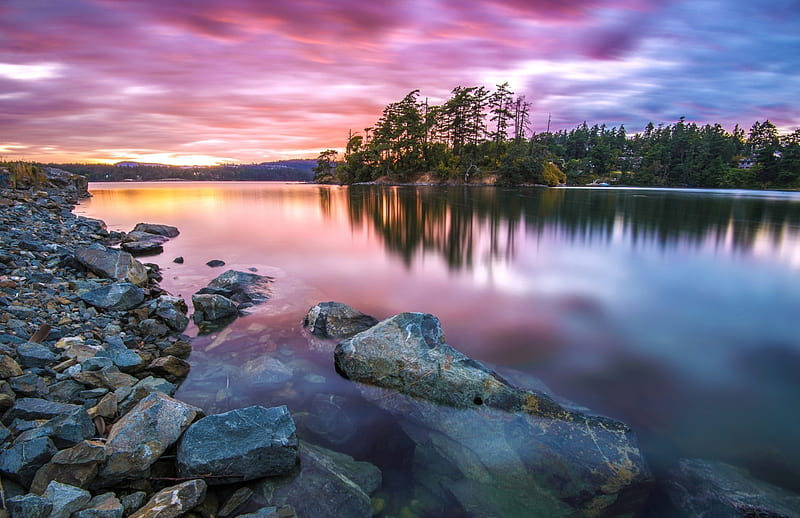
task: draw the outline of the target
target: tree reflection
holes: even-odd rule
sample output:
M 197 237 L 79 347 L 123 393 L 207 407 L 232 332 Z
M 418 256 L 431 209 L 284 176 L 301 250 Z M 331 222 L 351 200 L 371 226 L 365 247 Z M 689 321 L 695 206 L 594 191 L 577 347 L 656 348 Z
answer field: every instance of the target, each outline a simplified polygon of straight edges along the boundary
M 385 246 L 410 266 L 419 253 L 434 251 L 442 256 L 452 270 L 471 269 L 477 261 L 513 260 L 519 231 L 524 232 L 527 240 L 535 239 L 543 247 L 552 239 L 610 247 L 620 241 L 632 247 L 656 247 L 664 251 L 680 247 L 688 250 L 705 248 L 726 253 L 752 253 L 757 246 L 777 249 L 787 245 L 794 252 L 800 245 L 800 201 L 797 197 L 742 196 L 726 193 L 703 191 L 627 190 L 605 189 L 534 189 L 511 190 L 472 187 L 380 186 L 359 185 L 351 187 L 345 196 L 351 227 L 370 229 L 380 236 Z M 322 195 L 323 212 L 330 213 L 331 197 Z

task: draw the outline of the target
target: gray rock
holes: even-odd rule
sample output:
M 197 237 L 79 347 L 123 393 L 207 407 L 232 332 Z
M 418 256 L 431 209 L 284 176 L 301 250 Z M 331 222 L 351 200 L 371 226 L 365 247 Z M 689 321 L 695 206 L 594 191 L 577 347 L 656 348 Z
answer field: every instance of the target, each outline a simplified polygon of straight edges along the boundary
M 150 304 L 150 315 L 154 314 L 173 330 L 181 333 L 187 327 L 189 319 L 186 315 L 188 311 L 187 303 L 181 298 L 167 295 L 163 295 Z
M 299 516 L 312 516 L 316 518 L 335 518 L 345 516 L 352 518 L 368 518 L 372 516 L 373 510 L 369 495 L 359 484 L 350 477 L 348 471 L 341 469 L 339 463 L 346 456 L 303 442 L 300 448 L 300 462 L 293 472 L 287 476 L 265 478 L 249 486 L 271 506 L 293 505 Z M 380 485 L 380 473 L 375 466 L 365 463 L 357 463 L 360 468 L 374 472 Z M 374 480 L 368 483 L 370 490 L 376 486 Z
M 74 446 L 60 451 L 37 471 L 31 485 L 31 491 L 38 494 L 42 494 L 50 482 L 56 481 L 87 490 L 96 477 L 100 467 L 105 461 L 107 457 L 103 443 L 96 441 L 84 441 Z
M 174 380 L 183 379 L 188 375 L 190 368 L 190 364 L 182 359 L 169 355 L 165 355 L 154 360 L 147 366 L 147 370 L 154 373 L 155 375 Z
M 169 327 L 161 321 L 151 318 L 140 321 L 139 327 L 141 334 L 146 336 L 161 337 L 169 334 Z
M 304 320 L 303 325 L 308 328 L 312 334 L 321 338 L 348 338 L 377 324 L 378 320 L 373 317 L 360 312 L 349 306 L 342 303 L 330 301 L 318 303 L 309 310 Z
M 104 388 L 115 391 L 122 387 L 132 387 L 140 380 L 128 374 L 120 372 L 118 368 L 114 365 L 110 358 L 101 358 L 93 358 L 84 362 L 84 365 L 89 364 L 98 363 L 104 365 L 111 363 L 111 366 L 104 366 L 99 370 L 85 370 L 81 372 L 73 374 L 72 378 L 79 383 L 96 388 Z
M 7 449 L 0 452 L 0 473 L 21 484 L 29 488 L 37 471 L 50 460 L 57 450 L 51 439 L 47 437 L 41 437 L 24 442 L 17 442 Z
M 137 223 L 134 228 L 134 232 L 141 232 L 173 238 L 179 235 L 179 230 L 173 226 L 163 224 L 141 223 Z
M 85 268 L 102 277 L 123 281 L 127 281 L 137 286 L 145 286 L 148 280 L 147 273 L 144 265 L 134 259 L 132 255 L 123 251 L 97 246 L 99 247 L 78 247 L 75 251 L 75 257 Z
M 9 379 L 8 382 L 11 388 L 18 396 L 29 397 L 38 397 L 47 394 L 49 390 L 45 381 L 42 377 L 32 372 L 29 372 Z
M 252 406 L 202 418 L 187 429 L 178 448 L 177 459 L 179 473 L 183 477 L 211 474 L 216 477 L 229 476 L 231 478 L 214 478 L 211 483 L 217 484 L 251 480 L 262 477 L 286 474 L 293 468 L 297 460 L 297 449 L 298 441 L 294 422 L 286 406 L 268 408 Z
M 53 507 L 53 503 L 43 497 L 28 493 L 30 494 L 21 495 L 10 498 L 5 502 L 12 518 L 48 518 Z
M 56 362 L 58 359 L 58 355 L 54 354 L 49 347 L 41 344 L 33 343 L 25 343 L 17 347 L 17 354 L 24 368 L 41 368 Z
M 309 414 L 305 421 L 306 428 L 324 440 L 337 445 L 345 444 L 358 435 L 360 431 L 358 426 L 351 418 L 349 413 L 345 411 L 348 401 L 345 397 L 337 395 L 318 393 L 313 396 Z
M 126 495 L 119 499 L 125 510 L 125 515 L 129 515 L 143 506 L 147 498 L 147 494 L 143 491 L 139 491 Z
M 169 237 L 151 233 L 134 230 L 125 235 L 122 239 L 122 243 L 138 242 L 143 241 L 148 241 L 155 242 L 161 244 L 169 241 Z
M 108 310 L 119 311 L 123 311 L 135 308 L 144 301 L 144 291 L 139 287 L 129 282 L 119 282 L 91 290 L 82 294 L 80 299 L 93 306 Z
M 200 479 L 196 479 L 163 489 L 155 494 L 144 506 L 130 516 L 130 518 L 175 518 L 181 516 L 203 501 L 205 497 L 207 487 L 205 482 Z
M 72 518 L 122 518 L 125 510 L 123 505 L 114 493 L 109 492 L 92 498 L 86 509 L 74 513 Z
M 271 356 L 260 356 L 246 362 L 241 369 L 242 380 L 249 385 L 258 388 L 276 388 L 283 385 L 293 377 L 293 370 L 278 359 Z
M 254 491 L 247 487 L 241 487 L 234 492 L 225 502 L 220 508 L 217 515 L 221 518 L 226 518 L 233 515 L 240 508 L 245 505 L 252 496 Z
M 238 303 L 249 303 L 256 304 L 264 302 L 271 296 L 271 285 L 274 280 L 272 277 L 233 270 L 228 270 L 217 277 L 210 282 L 207 288 L 201 289 L 198 293 L 206 293 L 221 294 L 230 299 Z
M 49 518 L 69 518 L 72 513 L 82 510 L 88 505 L 91 499 L 91 495 L 88 491 L 72 486 L 55 481 L 52 481 L 44 491 L 43 496 L 53 504 L 53 510 Z
M 143 366 L 144 362 L 141 356 L 127 347 L 119 336 L 111 336 L 106 339 L 107 343 L 106 348 L 96 354 L 96 357 L 106 357 L 110 358 L 113 364 L 121 370 L 133 370 L 139 367 Z
M 254 512 L 245 514 L 238 515 L 238 518 L 281 518 L 277 511 L 277 507 L 272 506 L 262 508 Z
M 207 262 L 206 265 L 213 268 L 217 267 L 221 267 L 225 265 L 226 263 L 221 260 L 215 259 Z
M 110 433 L 106 444 L 107 462 L 101 471 L 98 482 L 104 485 L 111 485 L 119 481 L 148 475 L 150 465 L 170 446 L 174 444 L 198 413 L 196 408 L 155 391 L 143 399 L 114 425 Z
M 128 395 L 122 398 L 122 402 L 119 405 L 119 413 L 123 415 L 126 414 L 144 398 L 153 393 L 161 393 L 171 397 L 177 389 L 176 385 L 162 378 L 149 376 L 133 385 Z
M 85 410 L 81 406 L 51 419 L 38 426 L 19 435 L 16 440 L 18 442 L 29 441 L 36 438 L 47 437 L 51 439 L 57 448 L 69 448 L 93 436 L 96 432 L 95 427 Z
M 58 402 L 69 403 L 77 398 L 81 398 L 81 394 L 84 390 L 84 386 L 70 379 L 66 379 L 52 384 L 48 388 L 47 399 Z
M 12 357 L 5 354 L 0 354 L 0 379 L 6 379 L 22 375 L 22 370 L 20 366 Z
M 123 250 L 134 256 L 143 256 L 159 254 L 163 252 L 163 247 L 161 243 L 153 240 L 143 240 L 137 241 L 123 242 L 120 246 Z
M 602 516 L 637 512 L 643 505 L 653 480 L 632 432 L 623 423 L 565 408 L 543 393 L 519 389 L 489 369 L 446 344 L 438 319 L 429 314 L 406 313 L 390 318 L 336 346 L 335 369 L 346 377 L 366 384 L 357 386 L 364 397 L 397 417 L 401 427 L 415 443 L 415 479 L 440 498 L 454 497 L 470 514 L 508 516 L 553 516 L 567 514 L 591 514 Z
M 669 473 L 665 486 L 676 515 L 685 516 L 710 516 L 722 518 L 757 517 L 800 518 L 800 495 L 796 494 L 754 478 L 746 470 L 723 463 L 699 459 L 682 459 L 676 468 Z
M 221 295 L 215 294 L 196 294 L 192 296 L 192 301 L 195 312 L 193 316 L 196 323 L 207 321 L 217 321 L 230 318 L 235 318 L 239 312 L 233 301 Z
M 2 420 L 4 424 L 8 424 L 12 422 L 16 419 L 27 420 L 46 420 L 82 408 L 78 405 L 68 404 L 49 401 L 38 398 L 18 398 L 14 406 L 4 415 Z

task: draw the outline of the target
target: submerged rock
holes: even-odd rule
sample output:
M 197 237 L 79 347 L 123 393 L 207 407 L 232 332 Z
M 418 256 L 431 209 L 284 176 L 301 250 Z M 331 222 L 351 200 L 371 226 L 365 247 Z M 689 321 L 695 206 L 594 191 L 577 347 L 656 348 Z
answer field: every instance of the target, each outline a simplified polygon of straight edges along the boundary
M 271 292 L 271 285 L 274 280 L 272 277 L 252 273 L 242 272 L 234 270 L 228 270 L 218 276 L 209 283 L 207 288 L 202 289 L 197 293 L 213 293 L 220 294 L 240 304 L 246 303 L 255 304 L 262 303 L 269 299 Z
M 302 325 L 308 328 L 312 334 L 321 338 L 348 338 L 377 324 L 378 320 L 355 309 L 343 303 L 330 301 L 318 303 L 309 310 Z
M 163 236 L 171 238 L 178 236 L 180 233 L 177 227 L 161 224 L 141 223 L 137 223 L 134 228 L 134 232 L 141 232 Z
M 417 480 L 436 496 L 457 500 L 468 514 L 479 516 L 560 516 L 565 515 L 610 516 L 637 512 L 643 505 L 653 480 L 631 430 L 620 422 L 566 408 L 546 394 L 517 388 L 489 369 L 446 344 L 438 319 L 430 314 L 406 313 L 392 317 L 336 346 L 335 367 L 344 377 L 370 385 L 359 385 L 359 389 L 368 400 L 397 417 L 401 427 L 416 444 L 414 461 Z
M 668 496 L 677 513 L 681 516 L 749 517 L 788 518 L 800 518 L 800 496 L 765 482 L 755 479 L 745 470 L 724 463 L 698 459 L 684 459 L 679 462 L 678 467 L 670 472 L 666 485 Z
M 186 429 L 178 449 L 177 458 L 179 474 L 183 477 L 199 476 L 205 474 L 228 478 L 214 478 L 210 483 L 217 484 L 251 480 L 268 476 L 284 475 L 293 469 L 297 459 L 298 441 L 294 422 L 286 406 L 268 408 L 253 406 L 203 418 Z
M 235 320 L 238 315 L 238 309 L 234 302 L 222 295 L 216 294 L 205 294 L 199 293 L 192 296 L 192 302 L 194 309 L 193 320 L 203 332 L 222 327 Z
M 154 240 L 143 240 L 139 241 L 133 241 L 123 242 L 120 246 L 123 250 L 134 256 L 142 256 L 159 254 L 163 252 L 163 248 L 162 244 Z

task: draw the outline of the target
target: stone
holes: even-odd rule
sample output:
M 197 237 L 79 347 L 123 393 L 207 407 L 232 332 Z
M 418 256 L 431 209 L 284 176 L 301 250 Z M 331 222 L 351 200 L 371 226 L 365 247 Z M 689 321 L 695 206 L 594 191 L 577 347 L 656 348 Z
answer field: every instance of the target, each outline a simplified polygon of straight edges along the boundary
M 188 358 L 191 353 L 192 349 L 191 344 L 185 341 L 179 340 L 172 344 L 167 347 L 163 349 L 162 353 L 167 355 L 171 355 L 179 358 L 184 359 Z
M 330 301 L 318 303 L 309 310 L 302 325 L 308 328 L 312 334 L 321 338 L 348 338 L 377 324 L 378 320 L 342 303 Z
M 303 442 L 300 447 L 300 461 L 291 474 L 281 477 L 270 477 L 251 484 L 251 488 L 270 506 L 293 505 L 298 516 L 312 516 L 320 518 L 346 516 L 352 518 L 370 518 L 373 513 L 372 503 L 366 490 L 348 476 L 348 472 L 340 468 L 338 461 L 348 456 L 336 454 L 324 448 Z M 365 463 L 359 463 L 359 467 L 373 472 L 377 477 L 377 485 L 380 485 L 380 473 L 375 466 Z M 367 489 L 376 487 L 374 479 Z
M 13 377 L 22 375 L 22 370 L 19 364 L 11 357 L 5 354 L 0 354 L 0 379 L 7 379 Z
M 123 250 L 134 256 L 146 256 L 159 254 L 163 252 L 163 247 L 161 243 L 153 240 L 143 240 L 139 241 L 123 242 L 120 246 Z
M 143 506 L 147 499 L 147 494 L 143 491 L 137 491 L 130 494 L 123 496 L 120 500 L 125 510 L 124 514 L 128 516 Z
M 147 370 L 158 376 L 159 376 L 169 379 L 183 379 L 188 375 L 190 368 L 190 364 L 187 362 L 174 356 L 166 355 L 156 359 L 147 366 Z
M 18 398 L 14 406 L 2 418 L 3 423 L 8 424 L 12 422 L 16 419 L 29 420 L 48 420 L 81 408 L 79 405 L 68 404 L 49 401 L 38 398 Z
M 197 414 L 196 408 L 155 391 L 143 399 L 129 412 L 114 424 L 108 436 L 106 447 L 108 459 L 100 474 L 99 481 L 105 485 L 111 485 L 119 481 L 146 476 L 152 463 L 169 447 L 175 443 Z
M 230 516 L 235 516 L 234 513 L 240 508 L 246 504 L 249 499 L 253 496 L 253 491 L 247 487 L 241 487 L 232 494 L 220 508 L 217 515 L 221 518 L 227 518 Z
M 115 311 L 124 311 L 132 309 L 140 305 L 144 300 L 144 291 L 139 287 L 129 282 L 119 282 L 91 290 L 82 294 L 81 299 L 87 303 L 98 308 Z
M 87 412 L 91 418 L 102 417 L 109 419 L 113 419 L 116 417 L 118 408 L 118 400 L 115 393 L 108 393 L 103 396 L 100 399 L 94 407 L 90 408 Z
M 125 509 L 121 502 L 114 493 L 108 492 L 94 497 L 89 503 L 87 508 L 73 514 L 71 518 L 122 518 L 124 514 Z
M 187 316 L 188 308 L 183 298 L 166 295 L 162 295 L 157 300 L 150 304 L 150 313 L 155 315 L 174 331 L 181 332 L 185 330 L 188 324 L 189 320 Z
M 51 419 L 34 428 L 26 431 L 18 436 L 16 441 L 28 441 L 36 438 L 49 437 L 58 449 L 69 448 L 94 435 L 96 431 L 94 426 L 86 411 L 81 407 L 77 407 Z
M 625 424 L 559 404 L 545 393 L 517 388 L 489 369 L 446 344 L 438 319 L 430 314 L 406 313 L 394 316 L 336 345 L 335 369 L 346 378 L 363 383 L 356 386 L 363 396 L 396 417 L 400 426 L 415 443 L 415 479 L 439 498 L 454 497 L 469 514 L 506 516 L 511 514 L 537 516 L 588 514 L 604 516 L 639 512 L 654 481 L 633 433 Z
M 105 388 L 113 391 L 123 387 L 133 387 L 139 380 L 131 375 L 120 372 L 118 368 L 112 364 L 112 365 L 96 371 L 84 371 L 72 375 L 73 379 L 78 382 L 91 387 L 100 388 Z M 105 361 L 111 361 L 110 358 Z
M 358 424 L 351 417 L 351 413 L 345 410 L 348 403 L 347 398 L 339 395 L 317 393 L 312 399 L 309 414 L 305 421 L 305 426 L 317 436 L 330 443 L 338 445 L 345 444 L 357 437 L 360 432 Z
M 177 389 L 176 385 L 158 377 L 148 376 L 132 386 L 128 395 L 123 397 L 118 409 L 120 414 L 126 414 L 143 399 L 152 393 L 158 392 L 171 397 Z
M 681 459 L 676 468 L 670 471 L 664 483 L 667 494 L 674 508 L 673 512 L 675 516 L 751 517 L 800 518 L 800 495 L 786 490 L 755 478 L 746 470 L 725 463 L 700 459 Z
M 86 440 L 70 448 L 64 449 L 56 453 L 50 460 L 37 471 L 31 485 L 31 491 L 38 494 L 42 494 L 52 480 L 84 489 L 88 489 L 90 485 L 97 475 L 100 467 L 106 460 L 105 445 L 98 441 Z
M 29 493 L 9 498 L 5 502 L 12 518 L 49 518 L 54 504 L 44 497 Z
M 162 322 L 156 319 L 148 318 L 140 322 L 139 327 L 141 334 L 145 336 L 160 337 L 166 336 L 169 332 L 169 328 Z
M 278 511 L 277 507 L 272 506 L 262 508 L 254 512 L 245 514 L 238 515 L 238 518 L 281 518 L 277 511 Z
M 83 489 L 65 484 L 53 480 L 47 487 L 42 496 L 53 503 L 53 509 L 49 518 L 69 518 L 72 514 L 85 508 L 89 503 L 91 499 L 91 494 L 87 491 Z
M 275 357 L 263 355 L 248 361 L 241 367 L 241 375 L 245 383 L 255 388 L 277 388 L 282 386 L 292 378 L 294 370 Z
M 80 397 L 81 392 L 84 390 L 84 386 L 70 379 L 65 379 L 65 380 L 51 384 L 48 388 L 47 399 L 59 402 L 68 403 Z
M 293 468 L 297 460 L 297 449 L 298 441 L 294 422 L 286 406 L 268 408 L 252 406 L 202 418 L 188 428 L 180 442 L 177 455 L 178 472 L 182 478 L 210 474 L 215 476 L 209 483 L 217 484 L 252 480 L 258 478 L 285 474 Z
M 75 251 L 75 257 L 79 263 L 92 272 L 102 277 L 123 281 L 127 281 L 137 286 L 143 286 L 147 284 L 148 280 L 147 272 L 144 265 L 134 259 L 132 255 L 123 251 L 97 246 L 99 247 L 78 247 Z
M 133 232 L 142 232 L 172 238 L 177 237 L 180 233 L 177 227 L 161 224 L 141 223 L 137 223 L 134 228 Z
M 179 256 L 173 259 L 173 261 L 174 263 L 179 264 L 183 264 L 184 262 L 184 258 L 181 256 Z
M 274 280 L 272 277 L 233 270 L 228 270 L 218 276 L 209 283 L 207 288 L 201 289 L 198 293 L 202 294 L 205 293 L 220 294 L 240 304 L 245 303 L 249 303 L 256 304 L 264 302 L 271 296 L 271 285 Z
M 163 489 L 154 495 L 145 505 L 130 516 L 130 518 L 176 518 L 183 515 L 205 499 L 207 484 L 202 479 L 196 479 Z
M 26 487 L 30 487 L 37 471 L 51 459 L 54 454 L 58 451 L 50 438 L 46 437 L 42 437 L 23 442 L 17 442 L 7 449 L 0 451 L 0 473 L 21 484 Z
M 206 261 L 206 265 L 213 268 L 217 267 L 221 267 L 225 265 L 226 264 L 223 260 L 214 259 L 207 262 Z
M 212 322 L 229 319 L 234 319 L 238 314 L 238 310 L 233 301 L 219 294 L 196 294 L 192 296 L 192 303 L 195 311 L 193 317 L 195 323 L 200 323 L 206 321 Z
M 25 343 L 17 347 L 17 354 L 24 368 L 42 368 L 54 363 L 58 360 L 58 356 L 51 351 L 50 348 L 44 345 L 35 343 Z
M 110 358 L 115 366 L 122 370 L 133 370 L 142 366 L 144 362 L 141 356 L 127 347 L 119 336 L 111 336 L 106 339 L 107 344 L 104 350 L 98 352 L 96 356 L 101 357 L 106 357 Z
M 32 372 L 27 372 L 19 376 L 14 377 L 7 380 L 13 392 L 20 396 L 27 397 L 36 397 L 48 394 L 48 388 L 46 382 L 42 377 L 37 375 Z

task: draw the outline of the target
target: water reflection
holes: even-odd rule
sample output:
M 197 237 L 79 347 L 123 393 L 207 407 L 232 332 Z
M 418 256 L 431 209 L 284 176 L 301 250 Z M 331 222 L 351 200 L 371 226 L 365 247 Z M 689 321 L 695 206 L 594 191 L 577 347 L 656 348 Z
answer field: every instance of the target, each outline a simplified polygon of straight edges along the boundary
M 421 252 L 437 252 L 453 270 L 470 269 L 478 262 L 514 260 L 517 250 L 517 234 L 522 228 L 529 239 L 552 238 L 596 246 L 624 242 L 632 247 L 656 247 L 662 249 L 699 249 L 726 254 L 738 253 L 756 255 L 768 251 L 796 267 L 800 266 L 800 204 L 792 197 L 771 198 L 763 196 L 735 197 L 710 191 L 672 192 L 639 190 L 543 189 L 515 191 L 490 188 L 440 187 L 392 187 L 354 186 L 347 193 L 346 202 L 351 225 L 357 230 L 368 226 L 380 236 L 386 249 L 399 256 L 408 267 Z M 323 213 L 330 219 L 334 202 L 328 190 L 320 189 L 320 203 Z

